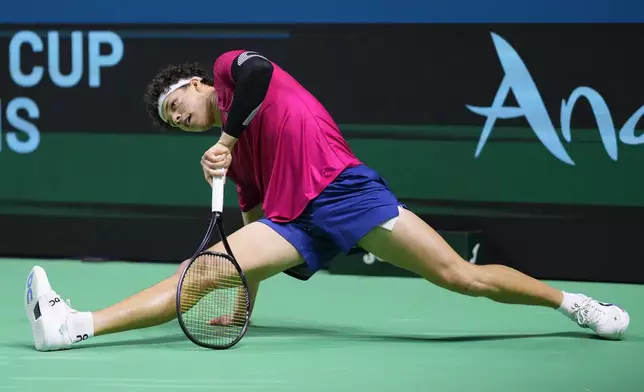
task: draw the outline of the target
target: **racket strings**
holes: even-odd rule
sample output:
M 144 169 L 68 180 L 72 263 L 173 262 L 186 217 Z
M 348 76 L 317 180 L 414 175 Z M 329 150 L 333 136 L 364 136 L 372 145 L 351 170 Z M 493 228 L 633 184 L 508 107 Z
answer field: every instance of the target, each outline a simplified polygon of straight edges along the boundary
M 193 337 L 207 344 L 218 346 L 224 346 L 234 341 L 242 333 L 246 322 L 248 306 L 248 295 L 241 277 L 232 262 L 223 255 L 205 254 L 200 256 L 194 261 L 186 272 L 182 284 L 181 305 L 182 319 Z

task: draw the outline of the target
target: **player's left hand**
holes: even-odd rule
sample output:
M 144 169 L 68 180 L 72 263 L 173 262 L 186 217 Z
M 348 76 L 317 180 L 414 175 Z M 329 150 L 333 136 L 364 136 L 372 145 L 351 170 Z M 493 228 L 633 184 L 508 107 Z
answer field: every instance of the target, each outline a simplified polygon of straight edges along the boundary
M 217 143 L 207 150 L 201 158 L 201 165 L 207 182 L 212 185 L 212 177 L 217 176 L 224 176 L 226 171 L 232 162 L 232 155 L 230 149 L 226 146 L 220 143 Z
M 225 316 L 220 316 L 215 318 L 208 321 L 207 324 L 211 326 L 228 326 L 232 325 L 234 320 L 234 316 L 232 315 L 223 315 Z

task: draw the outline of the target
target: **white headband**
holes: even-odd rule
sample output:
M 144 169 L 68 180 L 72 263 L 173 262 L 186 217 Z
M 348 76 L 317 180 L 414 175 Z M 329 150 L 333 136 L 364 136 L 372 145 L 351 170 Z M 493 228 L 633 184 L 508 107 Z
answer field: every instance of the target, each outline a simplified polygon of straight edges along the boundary
M 167 122 L 163 116 L 163 103 L 167 96 L 179 88 L 184 86 L 190 83 L 194 79 L 200 80 L 203 79 L 197 76 L 186 79 L 181 79 L 176 83 L 172 85 L 163 93 L 159 96 L 158 103 L 158 113 L 160 118 L 165 122 Z

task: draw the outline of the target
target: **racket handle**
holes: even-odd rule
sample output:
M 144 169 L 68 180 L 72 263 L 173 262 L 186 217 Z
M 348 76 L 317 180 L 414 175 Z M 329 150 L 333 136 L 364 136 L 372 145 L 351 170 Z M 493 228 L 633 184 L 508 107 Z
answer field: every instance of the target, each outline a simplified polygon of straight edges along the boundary
M 216 212 L 221 213 L 223 210 L 224 192 L 225 176 L 213 176 L 212 180 L 212 212 Z

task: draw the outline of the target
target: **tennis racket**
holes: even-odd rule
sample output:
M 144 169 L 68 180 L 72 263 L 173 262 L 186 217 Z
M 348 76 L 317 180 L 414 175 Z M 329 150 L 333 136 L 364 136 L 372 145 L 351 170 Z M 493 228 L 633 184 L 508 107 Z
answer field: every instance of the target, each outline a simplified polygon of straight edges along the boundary
M 227 349 L 238 343 L 247 331 L 250 314 L 250 298 L 246 279 L 244 273 L 235 259 L 228 243 L 222 220 L 224 185 L 225 177 L 213 177 L 212 188 L 212 217 L 203 241 L 180 276 L 176 297 L 176 308 L 179 324 L 185 335 L 194 343 L 200 346 L 213 349 Z M 216 230 L 218 230 L 227 254 L 206 250 Z

